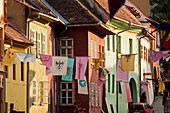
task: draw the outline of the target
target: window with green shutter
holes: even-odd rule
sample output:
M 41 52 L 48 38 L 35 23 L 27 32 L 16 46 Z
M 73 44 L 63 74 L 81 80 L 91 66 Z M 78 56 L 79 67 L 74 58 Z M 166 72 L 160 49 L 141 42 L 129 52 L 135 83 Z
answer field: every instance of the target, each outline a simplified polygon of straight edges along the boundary
M 110 74 L 108 74 L 108 91 L 110 94 Z
M 107 39 L 107 50 L 110 51 L 110 36 L 108 34 Z
M 112 49 L 114 53 L 115 51 L 115 36 L 113 34 L 112 43 Z
M 118 36 L 119 40 L 119 53 L 121 53 L 121 36 Z
M 112 78 L 112 93 L 114 93 L 114 82 L 115 78 L 113 77 L 115 77 L 113 73 Z

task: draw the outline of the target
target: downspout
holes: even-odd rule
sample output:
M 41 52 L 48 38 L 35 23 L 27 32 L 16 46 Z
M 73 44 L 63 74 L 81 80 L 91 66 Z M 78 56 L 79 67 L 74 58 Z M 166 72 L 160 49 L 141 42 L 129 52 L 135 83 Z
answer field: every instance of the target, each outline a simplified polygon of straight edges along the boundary
M 56 85 L 57 92 L 56 90 L 57 94 L 58 95 L 55 94 L 57 98 L 57 103 L 55 103 L 55 106 L 57 106 L 57 108 L 56 112 L 59 113 L 59 76 L 56 76 L 57 82 L 55 85 Z M 63 33 L 67 31 L 68 28 L 66 24 L 65 26 L 66 26 L 65 30 L 64 30 L 58 35 L 57 36 L 55 39 L 55 45 L 58 45 L 58 39 Z M 57 52 L 58 48 L 56 48 L 55 52 L 55 56 L 60 54 L 58 52 L 58 50 Z M 55 100 L 55 102 L 56 102 L 56 101 Z
M 29 62 L 27 62 L 27 113 L 29 113 Z M 40 18 L 40 15 L 38 13 L 38 17 L 35 18 L 28 21 L 27 23 L 28 29 L 27 28 L 28 33 L 27 37 L 28 36 L 29 39 L 29 28 L 30 30 L 29 26 L 30 28 L 29 23 Z
M 124 32 L 130 29 L 131 27 L 131 22 L 129 22 L 128 26 L 129 24 L 129 28 L 126 29 L 117 33 L 116 36 L 117 42 L 116 55 L 116 74 L 117 72 L 117 68 L 118 62 L 117 64 L 118 60 L 119 48 L 119 37 L 118 36 L 119 34 Z M 117 95 L 117 101 L 116 99 L 117 103 L 117 107 L 116 110 L 117 108 L 117 113 L 118 113 L 118 107 L 119 109 L 118 105 L 118 101 L 119 87 L 119 81 L 117 81 L 117 93 L 116 91 Z

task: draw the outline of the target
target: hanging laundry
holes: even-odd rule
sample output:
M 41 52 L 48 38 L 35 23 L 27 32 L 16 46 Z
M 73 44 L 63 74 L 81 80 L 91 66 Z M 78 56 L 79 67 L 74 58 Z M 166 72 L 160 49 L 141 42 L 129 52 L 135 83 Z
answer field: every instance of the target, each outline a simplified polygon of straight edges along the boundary
M 87 85 L 87 83 L 86 76 L 84 76 L 83 80 L 78 80 L 78 94 L 88 94 Z
M 129 82 L 120 82 L 122 94 L 124 103 L 132 102 L 131 93 L 129 85 Z
M 50 69 L 53 67 L 50 67 L 50 68 L 46 67 L 46 75 L 50 75 L 48 74 L 52 73 L 52 69 Z
M 94 63 L 94 66 L 95 70 L 99 69 L 99 64 L 100 62 L 104 62 L 105 61 L 104 58 L 92 58 L 92 63 Z
M 67 69 L 67 74 L 66 75 L 62 75 L 62 80 L 67 81 L 72 81 L 72 76 L 74 64 L 74 58 L 68 58 Z
M 166 50 L 164 51 L 160 51 L 150 52 L 149 55 L 153 62 L 155 62 L 159 60 L 164 56 L 168 54 L 170 51 L 170 50 Z
M 129 76 L 129 72 L 127 71 L 122 71 L 121 68 L 121 60 L 122 59 L 118 58 L 117 69 L 116 80 L 119 81 L 128 81 Z
M 104 77 L 108 75 L 107 74 L 110 72 L 108 71 L 104 68 L 100 68 L 99 71 L 99 75 Z
M 31 62 L 35 63 L 35 55 L 33 54 L 24 53 L 20 53 L 16 52 L 17 57 L 18 57 L 21 62 Z
M 106 82 L 104 81 L 109 80 L 104 78 L 99 78 L 98 82 L 97 86 L 98 84 L 98 87 L 100 87 L 102 82 Z
M 84 78 L 84 77 L 86 70 L 88 60 L 88 56 L 77 56 L 75 57 L 76 59 L 76 72 L 75 79 L 78 79 L 83 80 Z
M 60 56 L 53 56 L 52 59 L 52 74 L 55 75 L 66 75 L 67 73 L 67 67 L 68 57 Z
M 6 52 L 4 59 L 3 57 L 2 65 L 11 66 L 9 65 L 13 64 L 14 61 L 17 56 L 14 51 L 13 53 L 9 47 Z
M 40 59 L 43 65 L 44 65 L 49 68 L 52 66 L 52 56 L 50 55 L 38 54 L 40 55 Z
M 146 82 L 140 82 L 141 84 L 141 89 L 142 89 L 147 92 L 148 90 L 148 84 L 150 83 Z
M 164 90 L 165 90 L 165 83 L 164 82 L 166 81 L 159 81 L 159 87 L 158 92 L 160 92 Z
M 127 55 L 121 55 L 121 70 L 124 71 L 134 71 L 135 58 L 135 54 L 129 54 Z

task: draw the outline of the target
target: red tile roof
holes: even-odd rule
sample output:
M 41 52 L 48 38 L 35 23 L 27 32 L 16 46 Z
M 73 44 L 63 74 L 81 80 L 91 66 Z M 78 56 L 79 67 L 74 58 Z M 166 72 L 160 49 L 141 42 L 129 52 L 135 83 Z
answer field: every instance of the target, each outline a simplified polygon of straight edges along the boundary
M 9 25 L 8 24 L 5 28 L 5 38 L 6 40 L 11 39 L 18 42 L 21 42 L 29 44 L 33 44 L 30 40 L 25 37 L 27 36 L 24 36 L 24 35 L 20 33 L 11 26 Z
M 132 22 L 133 24 L 142 25 L 138 20 L 129 10 L 125 5 L 122 5 L 119 9 L 115 14 L 114 17 L 117 17 L 124 20 Z
M 57 12 L 71 24 L 92 24 L 100 22 L 96 19 L 84 8 L 75 0 L 46 0 Z

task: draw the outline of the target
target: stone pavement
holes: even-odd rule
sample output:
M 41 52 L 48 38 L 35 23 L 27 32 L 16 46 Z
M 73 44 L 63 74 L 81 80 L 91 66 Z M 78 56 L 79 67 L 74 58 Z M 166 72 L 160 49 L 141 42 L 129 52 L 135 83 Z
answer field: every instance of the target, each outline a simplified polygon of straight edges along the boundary
M 162 102 L 163 96 L 156 96 L 154 101 L 151 106 L 154 108 L 154 113 L 164 113 L 164 105 L 163 107 Z

